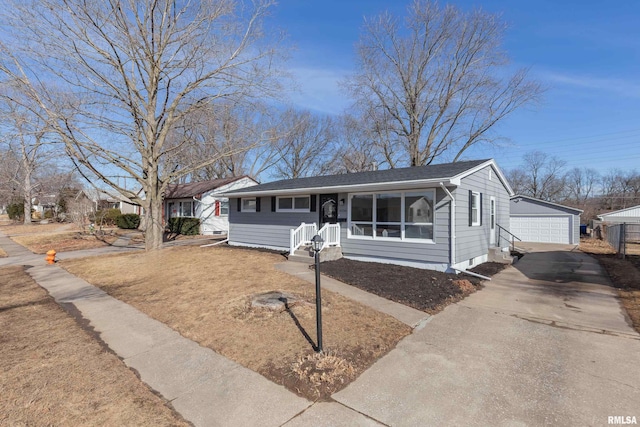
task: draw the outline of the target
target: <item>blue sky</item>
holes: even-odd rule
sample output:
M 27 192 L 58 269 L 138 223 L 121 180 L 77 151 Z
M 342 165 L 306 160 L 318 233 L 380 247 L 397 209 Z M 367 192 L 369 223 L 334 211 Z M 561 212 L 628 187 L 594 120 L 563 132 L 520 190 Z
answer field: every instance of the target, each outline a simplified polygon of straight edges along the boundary
M 565 160 L 568 167 L 592 167 L 605 174 L 610 168 L 640 169 L 640 2 L 633 0 L 606 2 L 589 0 L 523 1 L 501 0 L 469 1 L 451 1 L 463 11 L 478 7 L 490 12 L 500 13 L 509 26 L 503 45 L 511 57 L 513 68 L 529 67 L 531 76 L 543 83 L 548 89 L 541 103 L 517 112 L 504 121 L 497 132 L 510 141 L 497 147 L 477 148 L 467 154 L 468 158 L 494 157 L 504 170 L 519 166 L 523 154 L 533 150 L 539 150 Z M 408 1 L 351 0 L 280 0 L 273 16 L 274 22 L 288 33 L 289 41 L 296 46 L 288 65 L 297 79 L 299 92 L 292 95 L 293 102 L 299 106 L 330 114 L 338 114 L 350 105 L 337 83 L 354 68 L 354 49 L 364 17 L 375 15 L 385 10 L 404 15 Z

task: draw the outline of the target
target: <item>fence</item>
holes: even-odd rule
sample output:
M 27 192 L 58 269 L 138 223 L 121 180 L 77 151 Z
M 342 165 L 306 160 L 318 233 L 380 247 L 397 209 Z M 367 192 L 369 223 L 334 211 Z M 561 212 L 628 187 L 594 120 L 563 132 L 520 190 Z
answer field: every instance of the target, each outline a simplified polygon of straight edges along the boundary
M 611 224 L 603 226 L 604 236 L 605 239 L 623 259 L 629 254 L 640 255 L 640 224 L 633 224 L 624 223 L 620 224 Z

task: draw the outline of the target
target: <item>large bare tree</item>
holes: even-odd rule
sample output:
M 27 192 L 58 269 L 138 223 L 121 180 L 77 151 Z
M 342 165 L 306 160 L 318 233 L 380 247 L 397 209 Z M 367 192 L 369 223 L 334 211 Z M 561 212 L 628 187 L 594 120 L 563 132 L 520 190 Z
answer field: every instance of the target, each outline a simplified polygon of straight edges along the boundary
M 11 31 L 3 36 L 1 71 L 5 78 L 21 85 L 23 90 L 44 114 L 45 119 L 63 143 L 80 170 L 91 180 L 97 179 L 145 208 L 147 250 L 161 248 L 163 231 L 162 196 L 169 183 L 215 162 L 217 158 L 201 158 L 193 164 L 181 164 L 173 168 L 163 168 L 163 158 L 183 148 L 188 139 L 168 144 L 167 138 L 184 117 L 221 99 L 246 100 L 253 96 L 273 94 L 278 90 L 277 68 L 274 62 L 278 38 L 265 33 L 262 23 L 274 2 L 270 0 L 237 1 L 232 0 L 53 0 L 17 1 L 5 5 L 4 28 Z M 118 183 L 121 176 L 132 177 L 143 190 L 141 194 Z
M 540 151 L 532 151 L 524 155 L 522 163 L 519 168 L 512 170 L 507 173 L 507 178 L 515 192 L 519 194 L 541 199 L 555 202 L 562 201 L 565 197 L 565 183 L 566 181 L 564 169 L 566 162 L 554 156 L 552 156 Z
M 387 12 L 365 21 L 357 50 L 357 72 L 346 80 L 345 84 L 355 101 L 355 107 L 365 112 L 368 121 L 363 125 L 378 129 L 388 136 L 385 142 L 386 157 L 402 159 L 402 163 L 412 166 L 428 164 L 442 156 L 457 161 L 472 145 L 492 141 L 495 136 L 492 131 L 498 123 L 518 108 L 539 98 L 543 89 L 538 83 L 528 78 L 526 70 L 521 69 L 511 74 L 507 67 L 508 59 L 501 45 L 505 26 L 498 16 L 478 10 L 466 13 L 451 5 L 441 6 L 435 1 L 415 0 L 409 6 L 407 16 L 401 20 Z

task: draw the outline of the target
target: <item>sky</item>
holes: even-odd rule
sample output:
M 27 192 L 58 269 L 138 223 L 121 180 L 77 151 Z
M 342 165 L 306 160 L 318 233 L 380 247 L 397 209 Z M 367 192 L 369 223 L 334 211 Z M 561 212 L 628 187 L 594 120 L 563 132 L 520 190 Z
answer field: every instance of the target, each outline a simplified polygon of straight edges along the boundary
M 504 171 L 521 165 L 523 155 L 536 149 L 565 161 L 567 168 L 580 167 L 593 168 L 604 174 L 615 168 L 625 170 L 640 169 L 640 0 L 621 0 L 610 2 L 587 0 L 523 1 L 501 0 L 459 0 L 448 2 L 466 11 L 476 8 L 499 14 L 508 25 L 503 46 L 510 56 L 513 69 L 527 67 L 531 76 L 547 88 L 541 103 L 521 109 L 504 120 L 495 131 L 506 140 L 497 146 L 476 147 L 465 155 L 469 159 L 494 158 Z M 291 101 L 300 107 L 327 114 L 338 114 L 348 108 L 351 103 L 337 83 L 354 70 L 355 49 L 364 17 L 374 16 L 386 10 L 398 15 L 404 15 L 409 2 L 388 0 L 280 0 L 271 19 L 288 34 L 288 41 L 295 46 L 288 63 L 289 70 L 296 79 L 296 92 L 291 94 Z

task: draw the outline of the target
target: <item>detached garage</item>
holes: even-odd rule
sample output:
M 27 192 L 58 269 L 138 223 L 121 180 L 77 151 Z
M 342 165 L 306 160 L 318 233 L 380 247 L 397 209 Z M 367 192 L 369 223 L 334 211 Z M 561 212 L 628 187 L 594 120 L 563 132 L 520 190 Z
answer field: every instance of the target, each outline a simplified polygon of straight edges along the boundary
M 580 216 L 582 210 L 545 201 L 526 196 L 517 195 L 512 197 L 510 203 L 510 232 L 525 242 L 557 243 L 562 244 L 578 244 L 580 233 Z

